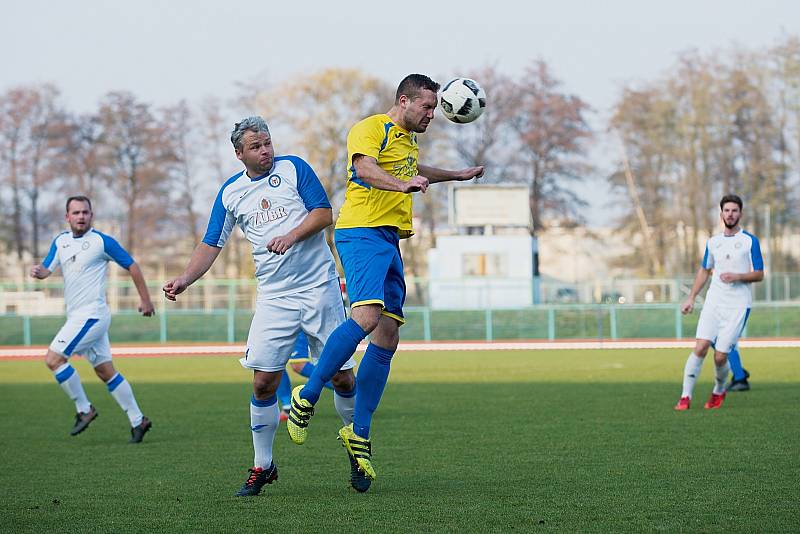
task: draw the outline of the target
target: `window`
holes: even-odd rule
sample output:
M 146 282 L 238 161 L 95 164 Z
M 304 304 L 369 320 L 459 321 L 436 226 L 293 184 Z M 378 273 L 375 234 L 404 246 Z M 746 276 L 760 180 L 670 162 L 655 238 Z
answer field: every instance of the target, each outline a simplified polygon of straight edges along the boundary
M 492 276 L 496 277 L 507 276 L 507 271 L 506 254 L 480 253 L 466 253 L 462 255 L 462 270 L 463 276 Z

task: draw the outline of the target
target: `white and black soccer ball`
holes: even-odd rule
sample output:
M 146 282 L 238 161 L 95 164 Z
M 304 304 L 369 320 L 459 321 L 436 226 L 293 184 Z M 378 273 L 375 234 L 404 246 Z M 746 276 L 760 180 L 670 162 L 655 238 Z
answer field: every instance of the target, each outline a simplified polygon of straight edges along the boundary
M 442 112 L 445 117 L 454 123 L 468 123 L 474 121 L 483 113 L 486 103 L 486 94 L 477 82 L 468 78 L 455 78 L 446 84 L 441 91 L 439 98 Z

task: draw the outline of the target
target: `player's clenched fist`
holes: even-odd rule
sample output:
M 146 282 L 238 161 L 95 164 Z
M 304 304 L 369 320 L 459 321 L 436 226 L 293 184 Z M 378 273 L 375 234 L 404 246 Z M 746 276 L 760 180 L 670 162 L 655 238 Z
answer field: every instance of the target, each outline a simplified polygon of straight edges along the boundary
M 405 193 L 417 192 L 417 191 L 425 193 L 429 185 L 429 181 L 426 177 L 419 175 L 412 177 L 409 181 L 405 182 Z
M 183 277 L 178 277 L 165 283 L 162 289 L 164 292 L 167 299 L 172 301 L 176 301 L 177 295 L 183 292 L 189 285 Z

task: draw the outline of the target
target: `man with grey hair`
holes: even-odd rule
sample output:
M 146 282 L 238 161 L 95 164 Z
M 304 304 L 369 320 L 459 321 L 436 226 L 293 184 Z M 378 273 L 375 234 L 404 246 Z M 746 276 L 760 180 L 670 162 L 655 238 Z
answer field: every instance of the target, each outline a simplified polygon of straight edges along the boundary
M 166 282 L 163 288 L 166 298 L 173 301 L 210 268 L 237 223 L 251 244 L 258 286 L 256 308 L 248 336 L 246 352 L 240 363 L 253 371 L 253 393 L 250 400 L 250 425 L 255 453 L 254 464 L 247 479 L 238 492 L 238 496 L 257 496 L 264 485 L 278 479 L 272 452 L 275 433 L 279 423 L 279 410 L 275 394 L 296 338 L 301 331 L 306 334 L 312 355 L 318 356 L 330 333 L 346 318 L 335 264 L 323 230 L 332 223 L 332 210 L 324 189 L 311 166 L 298 156 L 275 156 L 268 126 L 262 117 L 247 117 L 235 125 L 231 137 L 236 156 L 245 167 L 224 183 L 215 199 L 204 240 L 196 247 L 182 275 Z M 355 394 L 354 361 L 351 357 L 333 377 L 335 407 L 345 424 L 352 422 Z

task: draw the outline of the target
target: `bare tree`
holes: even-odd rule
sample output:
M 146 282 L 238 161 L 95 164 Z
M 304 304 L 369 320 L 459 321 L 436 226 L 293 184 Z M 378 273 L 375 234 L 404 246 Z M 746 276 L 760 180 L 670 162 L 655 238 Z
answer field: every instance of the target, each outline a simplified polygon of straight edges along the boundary
M 798 174 L 787 140 L 791 138 L 792 109 L 800 109 L 799 91 L 792 91 L 792 72 L 800 73 L 800 45 L 794 50 L 791 39 L 777 51 L 755 53 L 741 50 L 704 56 L 694 52 L 683 54 L 674 68 L 663 78 L 638 89 L 627 89 L 616 105 L 611 127 L 621 132 L 630 156 L 630 166 L 637 178 L 636 187 L 652 230 L 649 244 L 645 232 L 632 225 L 632 211 L 623 218 L 619 228 L 630 233 L 635 250 L 629 261 L 640 268 L 649 262 L 649 274 L 659 274 L 658 262 L 642 261 L 641 256 L 662 258 L 669 272 L 694 272 L 704 237 L 715 230 L 718 224 L 717 203 L 722 194 L 735 192 L 742 196 L 748 209 L 747 227 L 759 234 L 762 229 L 761 207 L 767 205 L 775 216 L 776 235 L 792 221 L 795 191 L 792 180 Z M 612 184 L 622 185 L 624 162 L 620 160 L 620 170 L 610 177 Z M 656 251 L 648 255 L 642 254 L 650 245 Z
M 126 247 L 132 252 L 136 249 L 140 240 L 149 235 L 154 235 L 159 226 L 173 220 L 169 202 L 163 201 L 168 198 L 170 169 L 176 162 L 174 146 L 174 131 L 168 131 L 156 117 L 148 104 L 138 101 L 132 94 L 125 92 L 112 92 L 105 96 L 100 105 L 99 118 L 103 134 L 102 155 L 104 163 L 103 174 L 112 194 L 122 199 L 124 212 L 123 223 Z
M 518 109 L 511 122 L 520 139 L 527 172 L 527 180 L 530 186 L 530 203 L 534 235 L 544 228 L 544 218 L 547 213 L 580 221 L 580 215 L 577 208 L 586 204 L 566 186 L 568 182 L 582 179 L 592 170 L 586 160 L 587 142 L 592 138 L 592 132 L 587 120 L 587 115 L 590 111 L 589 105 L 576 95 L 563 92 L 559 81 L 553 77 L 547 64 L 542 60 L 536 60 L 526 71 L 516 88 L 520 100 Z
M 22 189 L 21 182 L 21 161 L 24 156 L 24 132 L 27 122 L 28 111 L 32 105 L 26 88 L 15 88 L 6 92 L 0 99 L 0 148 L 2 148 L 3 182 L 10 190 L 12 208 L 11 213 L 11 242 L 19 260 L 23 260 L 24 250 Z
M 200 216 L 196 208 L 197 196 L 203 190 L 196 161 L 200 159 L 201 151 L 197 149 L 203 143 L 201 131 L 191 126 L 196 123 L 195 117 L 186 101 L 181 101 L 176 105 L 165 110 L 165 114 L 169 117 L 171 122 L 183 126 L 172 130 L 171 139 L 174 149 L 175 161 L 171 168 L 173 175 L 173 179 L 175 195 L 174 202 L 178 206 L 180 215 L 176 216 L 176 221 L 184 231 L 179 232 L 179 236 L 189 240 L 194 248 L 200 238 Z
M 55 148 L 57 144 L 57 134 L 63 115 L 58 103 L 58 90 L 51 84 L 13 88 L 0 97 L 0 147 L 2 151 L 2 166 L 4 170 L 4 182 L 11 191 L 12 217 L 12 234 L 18 258 L 22 259 L 26 248 L 35 256 L 39 256 L 39 242 L 42 224 L 45 218 L 40 210 L 40 204 L 43 185 L 53 179 L 56 173 Z M 25 246 L 25 239 L 29 237 L 29 246 Z M 27 199 L 27 208 L 22 201 Z
M 64 163 L 63 170 L 65 174 L 65 187 L 70 191 L 75 191 L 94 199 L 100 195 L 101 185 L 101 170 L 100 147 L 102 132 L 101 125 L 98 117 L 92 114 L 68 116 L 66 123 L 65 142 L 62 146 L 61 158 Z

